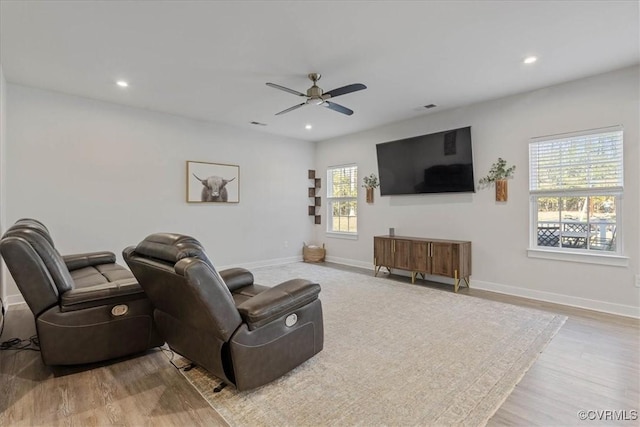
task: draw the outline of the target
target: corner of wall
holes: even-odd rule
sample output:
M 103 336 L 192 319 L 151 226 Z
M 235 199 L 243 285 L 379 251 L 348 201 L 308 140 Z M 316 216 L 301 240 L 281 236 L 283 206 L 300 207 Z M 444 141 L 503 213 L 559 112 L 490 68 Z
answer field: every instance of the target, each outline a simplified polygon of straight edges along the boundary
M 6 148 L 6 81 L 3 72 L 2 66 L 0 63 L 0 236 L 4 233 L 6 221 Z M 0 320 L 1 324 L 4 319 L 4 313 L 6 301 L 6 270 L 0 257 L 0 297 L 2 305 Z

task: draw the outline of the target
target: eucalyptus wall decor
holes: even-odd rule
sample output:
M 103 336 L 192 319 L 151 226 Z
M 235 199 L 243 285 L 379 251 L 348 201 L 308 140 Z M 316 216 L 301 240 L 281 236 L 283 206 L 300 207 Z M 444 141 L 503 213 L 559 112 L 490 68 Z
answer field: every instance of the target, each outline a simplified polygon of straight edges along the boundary
M 373 173 L 363 178 L 364 184 L 363 186 L 366 190 L 366 203 L 374 203 L 374 189 L 379 186 L 379 182 L 377 176 Z
M 514 165 L 507 167 L 507 161 L 501 158 L 498 158 L 497 162 L 493 163 L 488 175 L 479 180 L 479 184 L 484 187 L 489 186 L 494 183 L 496 188 L 496 201 L 502 202 L 506 202 L 508 198 L 508 192 L 507 179 L 511 178 L 517 166 Z

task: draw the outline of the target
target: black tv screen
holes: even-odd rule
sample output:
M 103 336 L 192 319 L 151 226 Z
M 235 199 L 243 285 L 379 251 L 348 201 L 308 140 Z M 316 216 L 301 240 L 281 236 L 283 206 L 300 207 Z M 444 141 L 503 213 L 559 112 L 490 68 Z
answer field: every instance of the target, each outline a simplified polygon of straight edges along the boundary
M 471 127 L 465 127 L 446 131 L 378 144 L 376 146 L 381 195 L 395 195 L 433 193 L 466 192 L 475 192 L 471 136 Z

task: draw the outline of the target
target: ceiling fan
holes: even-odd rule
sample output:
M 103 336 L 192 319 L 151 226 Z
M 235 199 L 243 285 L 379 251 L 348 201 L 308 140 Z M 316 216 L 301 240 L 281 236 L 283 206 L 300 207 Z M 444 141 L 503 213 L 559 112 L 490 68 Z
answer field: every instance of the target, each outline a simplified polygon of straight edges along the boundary
M 366 89 L 366 85 L 359 83 L 355 83 L 325 92 L 315 83 L 322 77 L 317 73 L 309 73 L 308 77 L 314 84 L 308 89 L 306 94 L 285 87 L 274 83 L 267 83 L 265 85 L 291 93 L 295 95 L 308 98 L 305 102 L 276 113 L 277 116 L 294 110 L 306 105 L 320 105 L 330 109 L 349 116 L 353 114 L 352 110 L 328 100 L 332 98 L 361 90 Z

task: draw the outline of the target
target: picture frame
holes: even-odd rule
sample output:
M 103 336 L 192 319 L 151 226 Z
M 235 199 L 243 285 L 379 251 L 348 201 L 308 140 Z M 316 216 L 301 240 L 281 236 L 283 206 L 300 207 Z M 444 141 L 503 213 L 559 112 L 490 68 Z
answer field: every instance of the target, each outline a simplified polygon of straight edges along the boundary
M 186 160 L 186 178 L 187 176 L 186 201 L 189 203 L 239 203 L 240 175 L 240 169 L 239 165 Z

